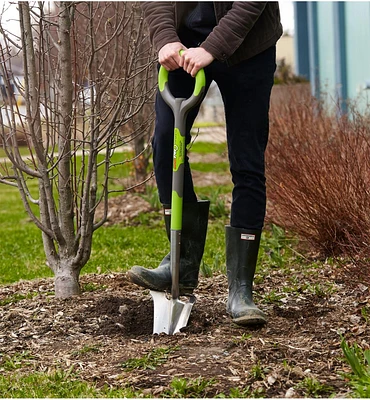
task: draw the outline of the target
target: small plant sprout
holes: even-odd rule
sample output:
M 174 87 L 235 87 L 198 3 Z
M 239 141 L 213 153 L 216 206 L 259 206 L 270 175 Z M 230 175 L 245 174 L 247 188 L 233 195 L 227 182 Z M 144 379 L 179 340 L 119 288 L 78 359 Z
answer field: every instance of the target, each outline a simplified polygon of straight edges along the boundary
M 265 253 L 268 257 L 268 264 L 281 268 L 284 266 L 285 262 L 285 258 L 284 258 L 286 246 L 287 239 L 286 238 L 284 229 L 283 229 L 273 224 L 271 226 L 271 233 L 269 234 L 263 232 L 261 246 L 264 249 Z
M 262 298 L 262 300 L 266 303 L 275 303 L 279 302 L 282 297 L 284 297 L 283 294 L 280 294 L 275 291 L 276 290 L 271 290 L 270 292 L 265 294 Z
M 365 306 L 361 308 L 361 315 L 364 320 L 365 320 L 366 324 L 370 323 L 369 322 L 369 308 Z
M 210 208 L 209 213 L 210 217 L 214 218 L 218 218 L 225 217 L 229 215 L 229 210 L 226 204 L 226 203 L 225 199 L 221 196 L 221 190 L 222 189 L 218 188 L 214 190 L 213 190 L 210 195 L 206 196 L 202 196 L 200 197 L 204 200 L 209 200 L 210 202 Z
M 166 397 L 179 398 L 198 398 L 205 397 L 206 393 L 205 392 L 208 387 L 213 385 L 216 381 L 213 379 L 205 379 L 201 377 L 189 380 L 185 378 L 175 378 L 171 383 L 170 388 L 166 394 Z
M 229 397 L 232 398 L 250 398 L 252 397 L 251 394 L 250 386 L 245 386 L 247 387 L 239 388 L 231 388 Z
M 344 338 L 342 338 L 341 347 L 347 361 L 351 368 L 352 372 L 344 375 L 349 382 L 349 384 L 353 391 L 351 395 L 352 397 L 361 398 L 370 398 L 370 349 L 363 350 L 360 346 L 355 343 L 350 347 Z
M 252 366 L 249 373 L 251 377 L 255 380 L 262 379 L 264 378 L 266 373 L 268 372 L 268 368 L 263 368 L 259 360 L 257 363 Z
M 79 350 L 74 351 L 72 354 L 76 356 L 85 354 L 93 352 L 95 353 L 100 351 L 99 350 L 100 345 L 98 344 L 96 345 L 85 345 Z
M 208 277 L 212 277 L 214 273 L 219 272 L 224 272 L 224 266 L 222 262 L 222 257 L 220 253 L 215 253 L 212 257 L 213 263 L 211 264 L 206 263 L 203 259 L 200 266 L 200 270 L 203 276 Z
M 252 335 L 248 333 L 243 333 L 242 335 L 238 337 L 239 336 L 234 336 L 233 339 L 233 343 L 237 345 L 238 344 L 243 343 L 247 341 L 252 338 Z
M 2 363 L 1 361 L 0 363 L 0 368 L 4 368 L 4 370 L 9 371 L 10 371 L 22 368 L 25 365 L 29 365 L 30 363 L 29 359 L 30 360 L 34 358 L 34 356 L 28 351 L 23 351 L 20 353 L 16 353 L 12 356 L 7 355 L 2 358 Z
M 212 267 L 208 264 L 203 261 L 205 260 L 202 260 L 200 268 L 200 271 L 203 276 L 207 278 L 209 278 L 213 276 L 213 271 Z
M 82 291 L 85 292 L 92 292 L 100 290 L 102 290 L 106 289 L 106 287 L 105 285 L 101 285 L 94 283 L 90 282 L 92 283 L 87 283 L 82 285 Z
M 334 388 L 325 384 L 322 383 L 316 379 L 317 378 L 306 376 L 300 383 L 296 385 L 296 387 L 304 391 L 306 397 L 313 397 L 311 398 L 323 397 L 323 395 L 332 393 L 334 390 Z
M 174 352 L 180 348 L 174 347 L 172 348 L 160 348 L 154 349 L 149 352 L 144 356 L 140 358 L 133 358 L 128 360 L 121 364 L 121 366 L 124 370 L 131 371 L 135 369 L 139 369 L 146 370 L 148 369 L 155 370 L 157 366 L 158 366 L 166 362 L 170 354 L 174 353 Z

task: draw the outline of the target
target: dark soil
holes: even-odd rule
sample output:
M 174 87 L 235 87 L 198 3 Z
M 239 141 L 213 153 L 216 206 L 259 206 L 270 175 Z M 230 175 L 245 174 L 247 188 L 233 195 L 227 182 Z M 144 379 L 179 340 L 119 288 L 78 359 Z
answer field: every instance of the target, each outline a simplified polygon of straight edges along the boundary
M 333 270 L 328 266 L 322 271 L 316 271 L 316 275 L 298 270 L 290 271 L 302 284 L 315 285 L 332 283 L 333 293 L 318 295 L 307 290 L 288 294 L 278 301 L 267 301 L 264 295 L 281 289 L 288 284 L 286 272 L 275 270 L 265 278 L 263 283 L 256 285 L 256 299 L 269 318 L 267 326 L 255 328 L 242 328 L 233 324 L 225 311 L 227 292 L 226 278 L 222 275 L 201 279 L 188 325 L 182 332 L 172 336 L 152 334 L 153 304 L 149 291 L 142 290 L 128 281 L 125 274 L 95 275 L 82 276 L 80 285 L 93 291 L 84 291 L 81 296 L 66 300 L 55 299 L 50 293 L 53 289 L 52 279 L 18 283 L 0 287 L 0 318 L 1 322 L 0 339 L 1 350 L 0 371 L 5 374 L 14 372 L 2 369 L 2 359 L 27 351 L 33 356 L 22 367 L 21 372 L 73 367 L 81 378 L 100 385 L 129 386 L 159 398 L 169 386 L 174 377 L 214 379 L 201 396 L 213 397 L 223 392 L 228 397 L 231 388 L 249 388 L 249 392 L 264 397 L 327 397 L 333 393 L 338 397 L 346 396 L 349 389 L 341 373 L 349 370 L 340 348 L 340 333 L 364 346 L 370 343 L 367 323 L 361 315 L 361 309 L 370 305 L 369 289 L 362 285 L 349 288 L 333 279 Z M 141 358 L 158 348 L 172 349 L 166 361 L 152 369 L 126 370 L 124 363 L 133 358 Z M 308 392 L 309 377 L 321 383 L 316 393 Z M 29 298 L 6 304 L 6 301 L 23 294 Z

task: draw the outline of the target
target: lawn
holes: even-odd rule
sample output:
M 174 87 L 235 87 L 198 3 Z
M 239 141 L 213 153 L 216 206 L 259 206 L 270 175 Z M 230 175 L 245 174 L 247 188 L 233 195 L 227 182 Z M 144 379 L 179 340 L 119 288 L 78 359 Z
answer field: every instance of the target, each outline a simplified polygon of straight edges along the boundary
M 132 265 L 140 265 L 153 266 L 157 265 L 168 250 L 168 244 L 159 212 L 155 211 L 139 218 L 140 223 L 133 226 L 126 226 L 122 224 L 110 226 L 104 226 L 94 233 L 92 252 L 90 260 L 82 270 L 82 274 L 91 273 L 105 273 L 128 270 Z M 15 282 L 21 279 L 25 280 L 53 276 L 50 270 L 46 265 L 42 242 L 41 233 L 31 220 L 25 211 L 17 189 L 3 184 L 0 193 L 0 222 L 2 237 L 0 252 L 0 284 Z M 227 222 L 227 212 L 225 203 L 215 203 L 223 214 L 223 219 L 211 220 L 204 258 L 205 265 L 213 265 L 215 256 L 222 265 L 224 261 L 223 250 L 223 227 Z M 112 178 L 117 179 L 128 176 L 130 164 L 123 162 L 133 156 L 128 152 L 115 154 L 112 161 L 118 165 L 112 170 Z M 192 145 L 191 152 L 202 154 L 212 153 L 221 154 L 227 150 L 224 143 L 218 144 L 198 142 Z M 230 192 L 232 185 L 220 188 L 216 186 L 203 187 L 199 188 L 198 193 L 201 198 L 217 199 L 220 193 Z M 216 164 L 194 163 L 193 169 L 197 171 L 223 173 L 228 169 L 226 163 L 221 162 Z M 37 181 L 30 181 L 29 184 L 33 195 L 37 197 Z M 37 212 L 37 208 L 33 204 L 32 208 Z

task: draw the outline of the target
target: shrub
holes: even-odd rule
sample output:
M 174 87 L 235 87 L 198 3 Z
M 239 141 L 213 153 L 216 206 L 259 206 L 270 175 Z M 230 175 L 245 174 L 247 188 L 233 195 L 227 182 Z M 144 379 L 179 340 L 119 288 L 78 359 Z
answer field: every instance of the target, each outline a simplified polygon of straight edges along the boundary
M 287 64 L 285 58 L 281 58 L 283 59 L 278 60 L 275 74 L 274 81 L 275 84 L 279 84 L 296 83 L 307 82 L 306 78 L 302 76 L 298 76 L 294 74 L 292 65 L 291 64 Z
M 342 255 L 354 257 L 361 257 L 369 253 L 370 233 L 370 126 L 368 118 L 351 109 L 351 118 L 329 114 L 318 101 L 300 87 L 287 86 L 284 101 L 272 103 L 271 112 L 270 142 L 267 150 L 266 165 L 269 204 L 267 218 L 278 225 L 297 233 L 308 241 L 324 256 Z

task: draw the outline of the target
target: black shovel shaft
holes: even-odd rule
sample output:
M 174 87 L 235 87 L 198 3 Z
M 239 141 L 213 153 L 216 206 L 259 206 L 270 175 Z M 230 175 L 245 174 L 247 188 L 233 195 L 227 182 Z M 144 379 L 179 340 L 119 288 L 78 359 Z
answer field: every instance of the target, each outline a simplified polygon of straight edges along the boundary
M 170 237 L 171 244 L 170 245 L 170 266 L 171 270 L 172 282 L 171 293 L 172 299 L 177 299 L 179 296 L 179 268 L 180 262 L 181 240 L 181 231 L 171 230 Z

